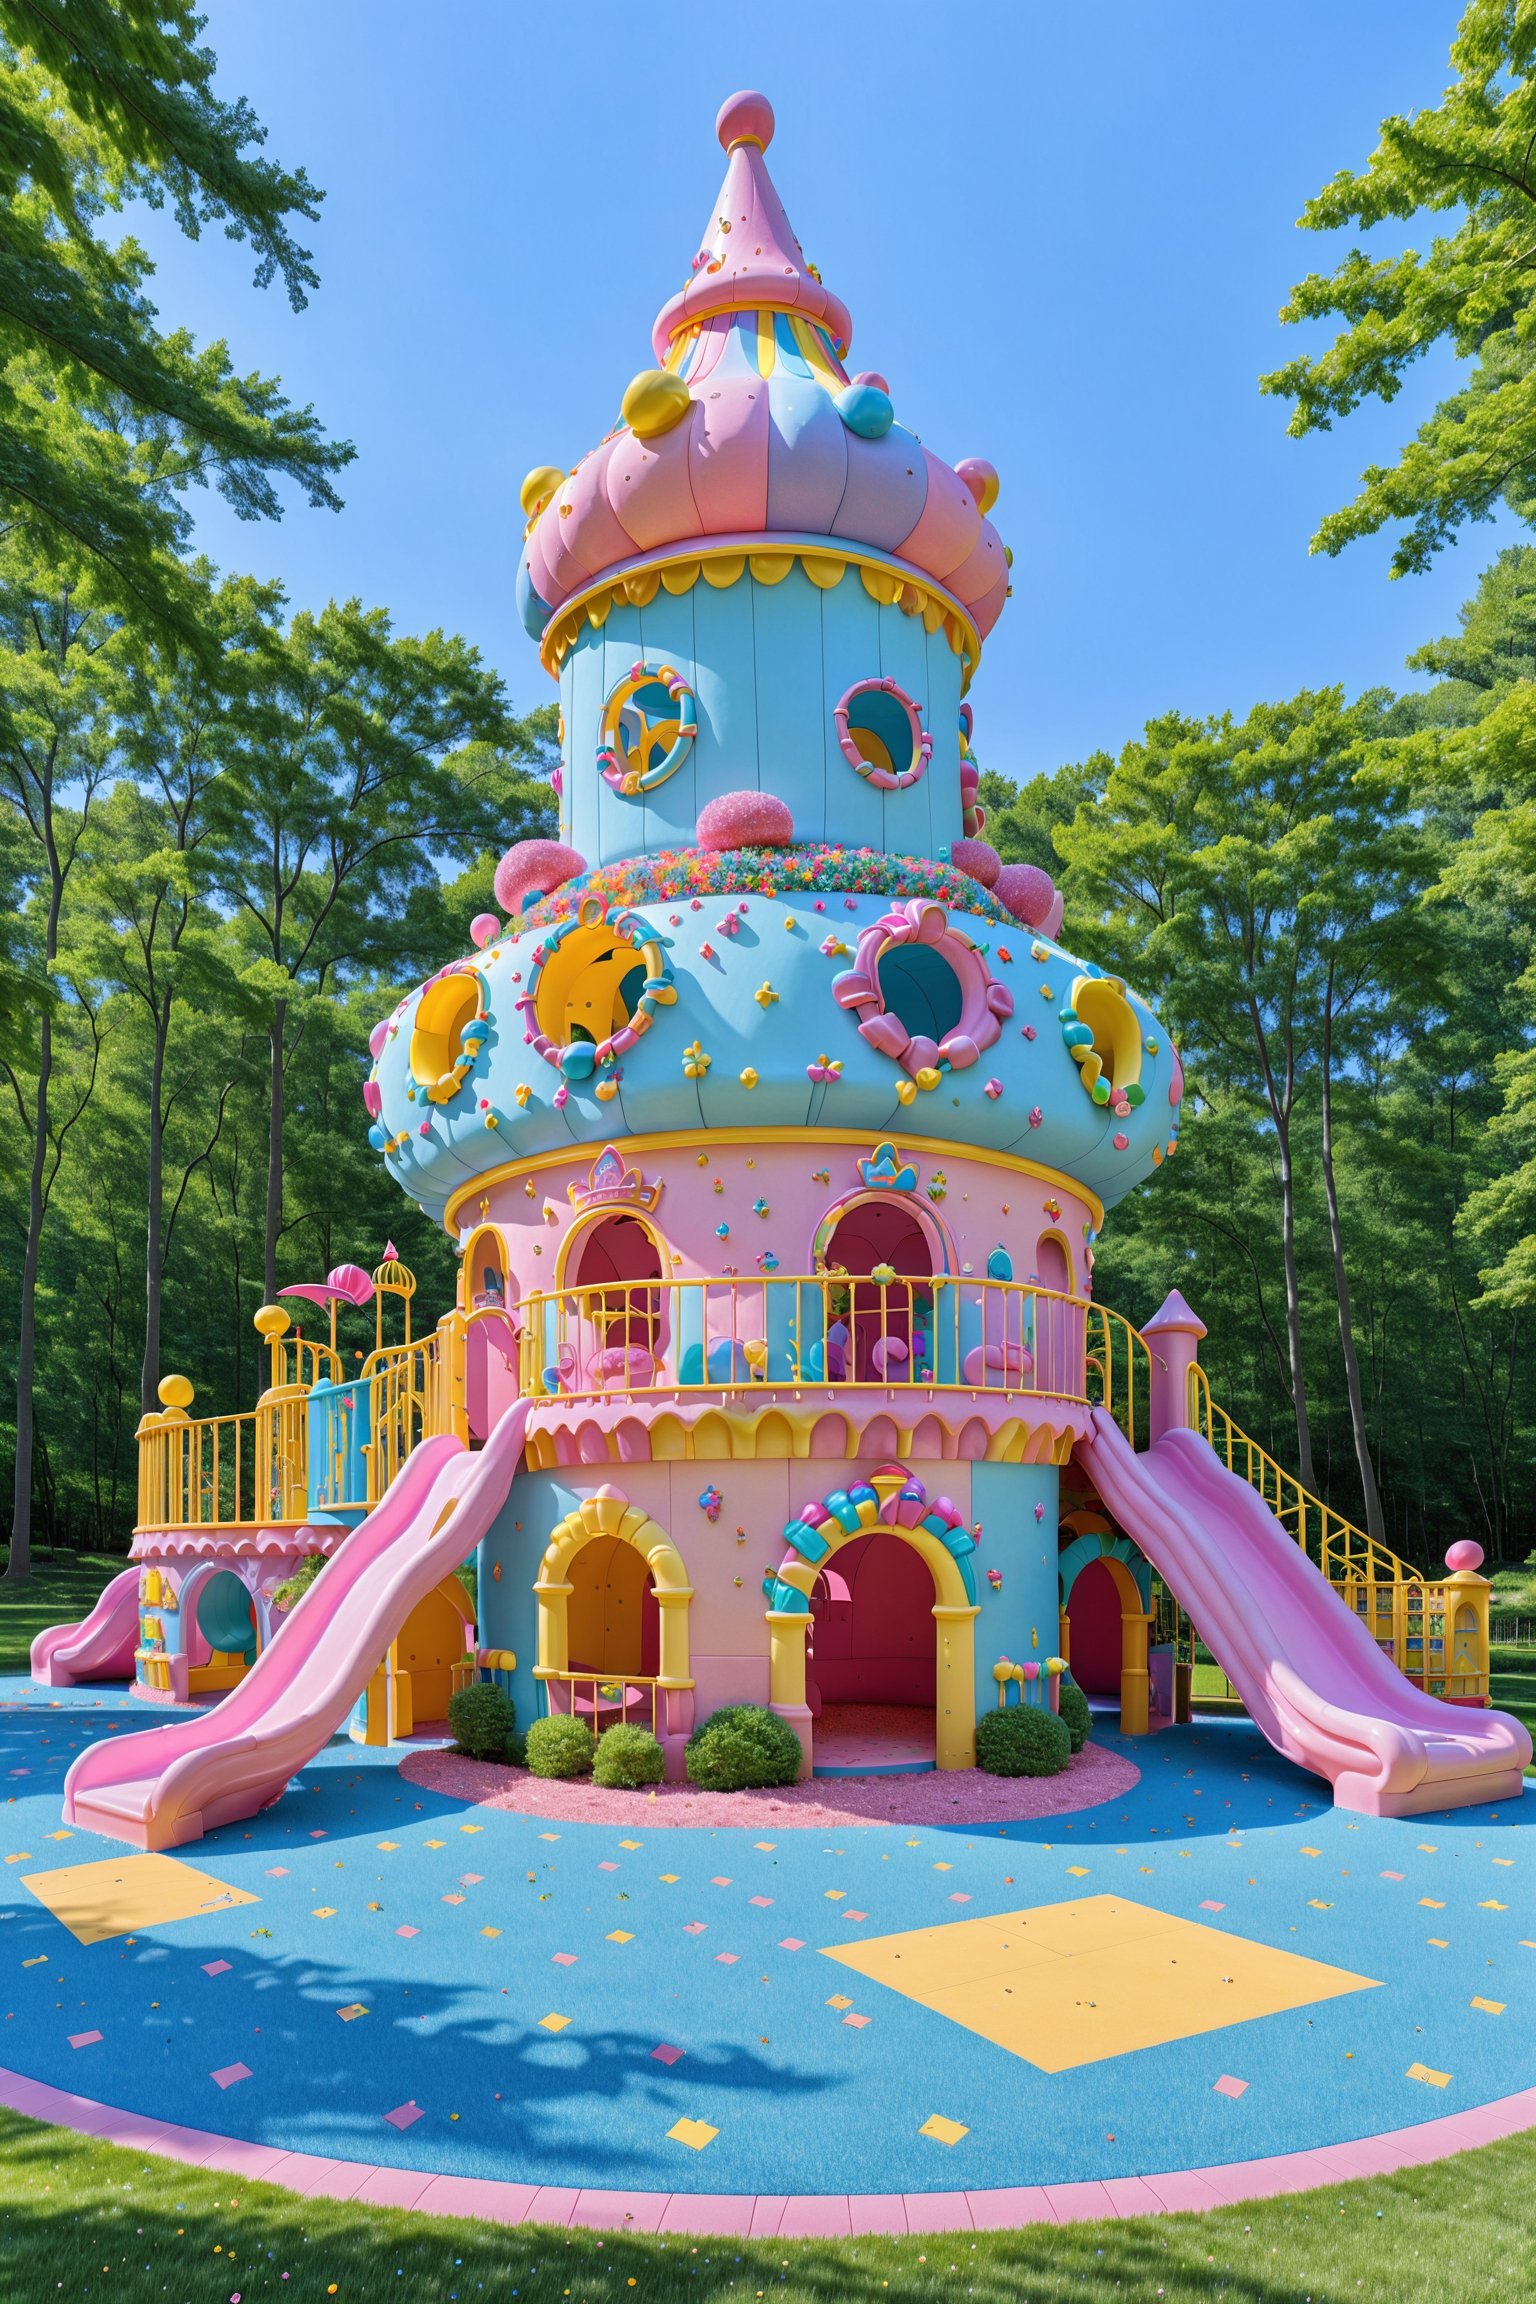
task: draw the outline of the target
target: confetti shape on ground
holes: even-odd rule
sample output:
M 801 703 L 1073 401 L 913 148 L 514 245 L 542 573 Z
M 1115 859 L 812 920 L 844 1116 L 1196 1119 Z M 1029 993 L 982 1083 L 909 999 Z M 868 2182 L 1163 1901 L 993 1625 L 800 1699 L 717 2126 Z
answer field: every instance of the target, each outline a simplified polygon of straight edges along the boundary
M 697 1922 L 684 1924 L 684 1932 L 694 1935 L 706 1932 L 708 1924 Z
M 775 1843 L 758 1842 L 753 1844 L 755 1849 L 761 1852 L 774 1852 L 776 1845 Z
M 391 1840 L 383 1840 L 376 1844 L 377 1849 L 383 1852 L 394 1852 L 398 1850 L 399 1844 Z
M 733 1884 L 732 1880 L 728 1877 L 724 1876 L 713 1876 L 710 1884 L 722 1887 L 729 1886 Z
M 764 1909 L 770 1908 L 774 1900 L 763 1896 L 754 1896 L 749 1901 L 753 1906 Z
M 659 1875 L 658 1877 L 663 1884 L 676 1884 L 681 1876 L 670 1874 Z
M 850 1907 L 842 1912 L 840 1916 L 844 1921 L 861 1922 L 867 1920 L 869 1916 L 867 1912 L 854 1909 Z
M 288 1868 L 283 1866 L 275 1866 L 267 1868 L 265 1876 L 272 1878 L 283 1878 L 288 1876 Z
M 398 1938 L 411 1939 L 417 1936 L 421 1931 L 412 1925 L 402 1925 L 394 1930 Z
M 556 2034 L 566 2028 L 572 2020 L 564 2015 L 552 2012 L 539 2020 L 539 2027 Z
M 935 2114 L 922 2124 L 917 2133 L 950 2147 L 954 2146 L 970 2132 L 967 2126 L 940 2115 Z
M 971 1896 L 965 1892 L 956 1891 L 951 1893 L 947 1900 L 953 1902 L 961 1904 L 967 1903 L 972 1900 Z
M 670 2138 L 683 2144 L 696 2151 L 701 2151 L 718 2136 L 718 2129 L 701 2120 L 681 2118 L 666 2132 Z
M 1506 1905 L 1496 1900 L 1490 1899 L 1486 1900 L 1480 1900 L 1478 1908 L 1499 1911 L 1503 1911 L 1507 1909 Z
M 253 1893 L 232 1887 L 204 1871 L 163 1854 L 145 1852 L 24 1876 L 21 1883 L 84 1945 L 259 1901 Z
M 484 1938 L 493 1939 L 499 1937 L 501 1931 L 493 1926 L 485 1926 L 479 1932 Z
M 651 2059 L 658 2061 L 669 2067 L 681 2060 L 685 2053 L 682 2049 L 668 2043 L 661 2043 L 650 2052 Z
M 423 2116 L 423 2108 L 411 2100 L 383 2114 L 383 2119 L 401 2132 Z
M 604 1872 L 616 1872 L 620 1867 L 614 1860 L 603 1860 L 598 1863 L 597 1869 Z
M 211 2071 L 210 2077 L 223 2091 L 252 2076 L 251 2068 L 240 2061 Z
M 739 1956 L 727 1952 L 723 1952 L 714 1956 L 718 1964 L 732 1965 L 737 1964 Z
M 1473 1996 L 1469 2003 L 1472 2008 L 1494 2015 L 1505 2013 L 1506 2004 L 1497 2002 L 1478 1996 Z
M 1299 1852 L 1302 1855 L 1311 1858 L 1317 1858 L 1322 1855 L 1322 1851 L 1316 1848 L 1310 1847 L 1302 1847 Z
M 839 1901 L 846 1897 L 847 1892 L 839 1889 L 829 1889 L 823 1892 L 827 1900 Z
M 1316 1899 L 1307 1899 L 1309 1908 L 1321 1911 L 1332 1909 L 1332 1904 L 1328 1901 Z
M 560 1835 L 550 1832 L 544 1832 L 538 1835 L 541 1841 L 548 1843 L 554 1843 L 559 1840 Z
M 791 1937 L 780 1940 L 778 1948 L 791 1952 L 796 1952 L 804 1947 L 804 1940 L 796 1939 Z
M 1400 1872 L 1389 1870 L 1383 1870 L 1379 1876 L 1384 1879 L 1394 1882 L 1401 1882 L 1405 1876 Z
M 367 2015 L 369 2011 L 365 2005 L 360 2003 L 353 2003 L 338 2008 L 336 2012 L 339 2018 L 346 2023 Z
M 552 1962 L 566 1967 L 576 1964 L 579 1956 L 563 1952 L 558 1952 L 552 1956 Z
M 625 1839 L 620 1841 L 619 1846 L 623 1849 L 631 1852 L 640 1850 L 643 1846 L 639 1841 Z
M 851 1999 L 844 1995 L 833 1995 L 824 2004 L 836 2010 L 842 2010 L 850 2008 L 853 2004 Z
M 459 1876 L 459 1886 L 465 1887 L 482 1884 L 484 1876 L 473 1872 L 469 1872 Z
M 336 1908 L 321 1907 L 313 1909 L 311 1916 L 324 1920 L 337 1916 Z
M 620 1944 L 626 1944 L 633 1941 L 633 1932 L 620 1929 L 609 1932 L 606 1940 Z
M 1073 1865 L 1066 1868 L 1068 1875 L 1075 1877 L 1084 1877 L 1088 1876 L 1090 1868 L 1077 1865 Z
M 1441 2072 L 1416 2061 L 1408 2067 L 1405 2074 L 1408 2078 L 1434 2087 L 1443 2089 L 1449 2085 L 1452 2077 L 1449 2073 Z
M 203 1965 L 202 1972 L 211 1978 L 231 1971 L 231 1963 L 221 1959 Z
M 866 2027 L 872 2019 L 855 2012 L 851 2012 L 842 2017 L 842 2023 L 846 2026 L 861 2029 Z
M 1434 1948 L 1445 1949 L 1449 1948 L 1449 1940 L 1432 1938 L 1425 1941 Z
M 457 1892 L 449 1892 L 444 1894 L 440 1900 L 446 1904 L 457 1906 L 462 1905 L 466 1900 L 463 1895 Z
M 1427 1908 L 1439 1910 L 1445 1908 L 1443 1901 L 1425 1897 L 1418 1900 L 1421 1906 Z
M 1213 2091 L 1235 2100 L 1247 2091 L 1249 2083 L 1229 2075 L 1222 2074 L 1213 2085 Z
M 98 2030 L 90 2030 L 68 2036 L 68 2044 L 75 2050 L 100 2042 L 104 2035 Z

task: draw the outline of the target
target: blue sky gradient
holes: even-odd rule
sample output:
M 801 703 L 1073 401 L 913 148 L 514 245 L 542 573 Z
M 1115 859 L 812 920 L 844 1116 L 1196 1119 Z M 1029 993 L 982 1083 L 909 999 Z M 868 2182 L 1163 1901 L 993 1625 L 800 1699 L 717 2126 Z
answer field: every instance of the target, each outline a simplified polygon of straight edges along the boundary
M 160 267 L 153 290 L 165 323 L 228 339 L 238 366 L 273 372 L 359 450 L 339 517 L 292 505 L 280 526 L 242 526 L 213 498 L 200 511 L 198 542 L 224 568 L 281 578 L 295 606 L 353 593 L 390 608 L 402 630 L 441 625 L 472 637 L 524 706 L 553 695 L 512 608 L 523 473 L 544 461 L 568 466 L 608 428 L 631 374 L 650 363 L 649 325 L 699 243 L 723 169 L 713 116 L 733 88 L 764 87 L 779 115 L 770 165 L 807 253 L 854 313 L 853 364 L 888 376 L 899 413 L 946 459 L 986 455 L 1002 474 L 996 521 L 1015 554 L 1015 590 L 974 685 L 979 759 L 1019 779 L 1124 741 L 1154 712 L 1239 710 L 1306 685 L 1404 685 L 1407 651 L 1443 630 L 1514 523 L 1476 528 L 1425 577 L 1388 582 L 1385 538 L 1328 561 L 1306 552 L 1317 517 L 1351 495 L 1364 465 L 1388 459 L 1448 385 L 1449 361 L 1426 360 L 1391 409 L 1369 405 L 1331 435 L 1296 444 L 1255 380 L 1301 346 L 1275 317 L 1292 281 L 1337 253 L 1294 223 L 1304 201 L 1340 167 L 1364 165 L 1383 115 L 1434 102 L 1447 81 L 1455 0 L 1294 0 L 1281 9 L 1192 0 L 1049 8 L 1030 0 L 885 0 L 881 7 L 778 0 L 757 14 L 668 0 L 537 11 L 520 0 L 464 0 L 427 12 L 398 0 L 210 0 L 207 32 L 225 93 L 248 96 L 283 161 L 303 164 L 328 196 L 312 244 L 323 286 L 304 314 L 250 287 L 250 252 L 215 235 L 189 246 L 163 216 L 134 218 Z

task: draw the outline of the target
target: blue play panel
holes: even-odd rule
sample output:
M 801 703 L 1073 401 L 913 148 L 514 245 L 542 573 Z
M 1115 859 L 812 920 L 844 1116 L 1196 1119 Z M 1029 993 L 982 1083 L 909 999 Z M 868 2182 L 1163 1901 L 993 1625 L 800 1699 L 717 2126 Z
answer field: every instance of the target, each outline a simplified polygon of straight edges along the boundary
M 1204 1724 L 1134 1744 L 1141 1785 L 1098 1810 L 1013 1827 L 650 1828 L 638 1793 L 632 1827 L 579 1825 L 469 1807 L 406 1784 L 398 1754 L 334 1743 L 269 1814 L 177 1853 L 257 1902 L 84 1946 L 23 1886 L 23 1876 L 122 1855 L 119 1845 L 61 1829 L 61 1778 L 82 1741 L 144 1723 L 139 1706 L 15 1697 L 1 1689 L 0 1756 L 7 1795 L 0 1914 L 5 2063 L 29 2076 L 170 2121 L 319 2155 L 555 2185 L 721 2193 L 909 2192 L 1057 2182 L 1227 2162 L 1369 2136 L 1479 2104 L 1529 2086 L 1536 1950 L 1527 1876 L 1536 1807 L 1387 1822 L 1335 1814 L 1321 1785 L 1276 1759 L 1246 1722 Z M 1368 1978 L 1373 1986 L 1054 2072 L 834 1959 L 824 1949 L 1094 1897 L 1113 1897 Z M 713 2131 L 698 2147 L 668 2134 L 680 2122 Z

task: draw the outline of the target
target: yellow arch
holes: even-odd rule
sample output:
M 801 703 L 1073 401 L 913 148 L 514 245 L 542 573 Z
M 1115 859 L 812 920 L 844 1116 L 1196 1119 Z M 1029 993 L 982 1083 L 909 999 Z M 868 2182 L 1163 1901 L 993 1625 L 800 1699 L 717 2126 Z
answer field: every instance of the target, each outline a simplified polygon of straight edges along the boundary
M 1150 1685 L 1148 1641 L 1152 1618 L 1144 1608 L 1136 1581 L 1123 1561 L 1104 1551 L 1099 1561 L 1109 1572 L 1121 1606 L 1120 1732 L 1126 1735 L 1146 1735 L 1150 1727 Z M 1070 1665 L 1070 1629 L 1067 1608 L 1063 1606 L 1060 1615 L 1061 1653 Z
M 533 1676 L 546 1680 L 564 1677 L 569 1671 L 568 1599 L 573 1588 L 566 1574 L 577 1552 L 596 1537 L 611 1537 L 628 1543 L 640 1553 L 650 1572 L 660 1615 L 658 1688 L 692 1688 L 689 1647 L 689 1607 L 693 1594 L 684 1563 L 670 1537 L 650 1515 L 616 1489 L 605 1485 L 558 1522 L 551 1532 L 534 1589 L 537 1611 L 537 1659 Z
M 621 1289 L 660 1288 L 665 1285 L 669 1269 L 670 1250 L 663 1236 L 647 1213 L 626 1203 L 614 1202 L 585 1211 L 572 1222 L 561 1239 L 557 1255 L 555 1286 L 557 1292 L 576 1286 L 565 1277 L 571 1267 L 573 1254 L 584 1241 L 586 1234 L 611 1217 L 626 1216 L 640 1226 L 650 1240 L 657 1256 L 658 1275 L 655 1279 L 630 1282 L 589 1283 L 590 1288 Z
M 931 1532 L 876 1519 L 870 1526 L 847 1531 L 834 1521 L 823 1522 L 816 1532 L 828 1539 L 828 1550 L 816 1564 L 798 1559 L 777 1569 L 778 1580 L 809 1596 L 818 1575 L 844 1545 L 870 1533 L 891 1535 L 916 1550 L 930 1570 L 935 1585 L 935 1757 L 941 1771 L 975 1766 L 975 1672 L 973 1623 L 980 1610 L 970 1599 L 956 1559 Z M 809 1613 L 768 1610 L 770 1641 L 770 1702 L 775 1708 L 802 1715 L 806 1713 L 806 1637 L 812 1620 Z

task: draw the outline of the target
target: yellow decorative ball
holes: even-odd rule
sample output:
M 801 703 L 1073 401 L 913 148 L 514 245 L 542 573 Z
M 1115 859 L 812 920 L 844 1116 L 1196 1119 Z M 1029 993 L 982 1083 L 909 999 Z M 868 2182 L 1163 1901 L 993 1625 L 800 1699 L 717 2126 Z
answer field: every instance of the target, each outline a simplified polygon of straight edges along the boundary
M 157 1395 L 164 1408 L 184 1410 L 190 1406 L 194 1397 L 194 1387 L 190 1379 L 183 1375 L 171 1374 L 161 1379 L 157 1388 Z
M 648 369 L 640 372 L 628 386 L 621 404 L 622 419 L 640 439 L 651 439 L 669 432 L 687 415 L 691 399 L 686 384 L 678 375 L 663 369 Z
M 548 504 L 567 476 L 559 467 L 547 465 L 533 468 L 523 480 L 520 491 L 520 500 L 525 517 L 532 522 Z

